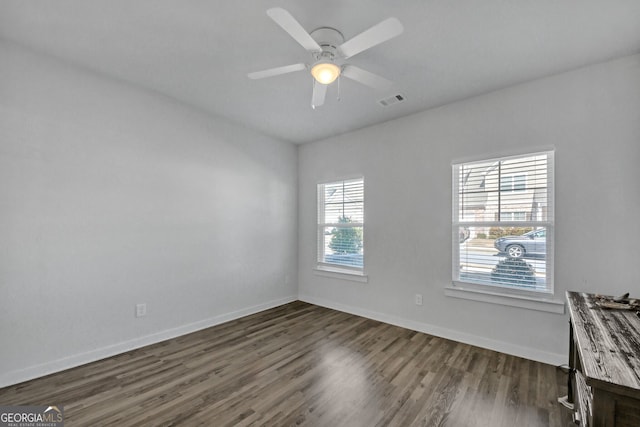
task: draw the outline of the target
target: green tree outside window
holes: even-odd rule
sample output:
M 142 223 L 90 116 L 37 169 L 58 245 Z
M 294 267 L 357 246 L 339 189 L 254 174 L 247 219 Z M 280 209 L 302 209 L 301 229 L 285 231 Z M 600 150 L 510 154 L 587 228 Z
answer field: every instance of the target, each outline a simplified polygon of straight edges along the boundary
M 346 227 L 336 227 L 331 230 L 332 237 L 329 246 L 335 254 L 354 254 L 359 253 L 362 248 L 363 233 L 362 228 Z M 339 216 L 339 223 L 352 223 L 351 218 L 344 216 Z

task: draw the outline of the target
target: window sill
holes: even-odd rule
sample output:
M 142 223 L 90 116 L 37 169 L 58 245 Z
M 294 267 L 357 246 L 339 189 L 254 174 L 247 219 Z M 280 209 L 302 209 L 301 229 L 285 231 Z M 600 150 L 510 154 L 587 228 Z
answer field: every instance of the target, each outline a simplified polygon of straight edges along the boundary
M 445 288 L 445 295 L 451 297 L 510 306 L 558 314 L 565 314 L 565 301 L 549 298 L 528 296 L 495 292 L 485 290 L 465 288 L 458 285 L 450 285 Z
M 313 269 L 314 274 L 320 276 L 339 279 L 359 282 L 366 283 L 368 282 L 368 276 L 364 274 L 364 272 L 337 268 L 333 267 L 319 266 Z

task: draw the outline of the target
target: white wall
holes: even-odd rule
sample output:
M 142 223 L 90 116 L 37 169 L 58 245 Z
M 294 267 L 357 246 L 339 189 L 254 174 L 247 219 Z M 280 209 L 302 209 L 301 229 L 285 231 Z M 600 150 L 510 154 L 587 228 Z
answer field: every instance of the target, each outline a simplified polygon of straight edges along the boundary
M 0 41 L 0 305 L 0 387 L 166 338 L 296 299 L 297 249 L 297 147 L 272 139 L 209 116 L 167 98 L 26 51 Z M 147 303 L 148 315 L 137 320 L 134 316 L 135 303 Z
M 550 363 L 566 363 L 568 342 L 567 316 L 444 296 L 444 288 L 451 283 L 451 161 L 474 156 L 492 156 L 529 147 L 556 146 L 556 228 L 555 297 L 562 300 L 566 290 L 619 294 L 628 291 L 640 297 L 638 274 L 640 222 L 640 56 L 636 55 L 513 87 L 301 147 L 299 151 L 299 295 L 300 299 Z M 358 283 L 313 275 L 315 255 L 316 183 L 361 174 L 365 177 L 365 267 L 370 282 Z M 413 304 L 416 292 L 424 295 L 424 306 Z

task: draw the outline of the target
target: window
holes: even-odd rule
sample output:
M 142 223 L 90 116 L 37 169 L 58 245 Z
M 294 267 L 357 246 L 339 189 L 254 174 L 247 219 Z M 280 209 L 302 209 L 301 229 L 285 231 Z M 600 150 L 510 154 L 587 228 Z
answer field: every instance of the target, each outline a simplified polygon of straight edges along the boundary
M 500 220 L 503 221 L 525 221 L 526 219 L 526 212 L 501 212 L 500 215 Z
M 554 225 L 553 202 L 553 151 L 462 163 L 453 164 L 453 282 L 472 289 L 530 295 L 553 294 L 553 237 Z
M 364 202 L 364 182 L 363 178 L 318 184 L 318 261 L 319 267 L 326 268 L 336 267 L 340 270 L 347 270 L 355 273 L 363 271 L 364 264 L 363 260 Z
M 519 175 L 502 175 L 500 178 L 500 191 L 524 191 L 526 187 L 526 175 L 521 174 Z

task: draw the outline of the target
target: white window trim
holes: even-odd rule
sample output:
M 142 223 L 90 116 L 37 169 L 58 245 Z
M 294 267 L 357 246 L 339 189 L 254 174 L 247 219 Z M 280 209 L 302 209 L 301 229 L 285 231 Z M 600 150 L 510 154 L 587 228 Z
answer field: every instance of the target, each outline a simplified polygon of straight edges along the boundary
M 534 146 L 527 149 L 512 149 L 502 150 L 495 152 L 491 155 L 481 154 L 456 158 L 451 163 L 451 165 L 462 163 L 466 163 L 482 161 L 493 158 L 500 158 L 519 157 L 524 155 L 528 155 L 532 153 L 549 152 L 555 153 L 555 147 L 550 145 L 544 145 L 540 146 Z
M 346 280 L 358 282 L 367 283 L 368 281 L 368 275 L 365 274 L 364 271 L 358 271 L 338 268 L 331 265 L 320 264 L 312 270 L 315 275 L 331 278 Z
M 323 244 L 320 230 L 321 228 L 316 218 L 316 265 L 313 269 L 314 274 L 319 276 L 368 283 L 368 276 L 365 272 L 365 263 L 363 254 L 363 267 L 352 267 L 344 265 L 326 263 L 319 261 L 320 254 L 323 250 Z M 365 179 L 363 175 L 350 175 L 350 176 L 317 182 L 316 189 L 321 185 L 330 184 L 342 181 L 363 180 L 363 192 Z M 364 219 L 362 223 L 350 223 L 349 227 L 362 227 L 364 233 L 365 226 Z M 319 194 L 316 194 L 316 214 L 318 214 L 318 208 Z
M 548 291 L 533 291 L 514 288 L 471 283 L 452 280 L 451 285 L 445 287 L 445 295 L 451 297 L 523 308 L 560 314 L 564 314 L 564 300 L 555 299 L 554 283 L 555 217 L 553 212 L 553 221 L 545 222 L 547 234 L 548 247 L 547 280 L 552 279 Z M 547 188 L 547 196 L 555 213 L 555 148 L 546 146 L 524 151 L 511 151 L 502 154 L 498 153 L 492 156 L 477 156 L 453 160 L 452 165 L 464 163 L 469 163 L 492 159 L 505 159 L 531 155 L 538 153 L 545 152 L 549 155 L 548 172 L 552 185 Z M 452 223 L 452 242 L 459 238 L 458 226 L 475 225 L 475 222 L 458 221 L 455 217 Z M 525 226 L 528 221 L 514 221 L 510 222 L 496 222 L 496 225 L 507 226 Z M 460 262 L 459 251 L 453 247 L 452 270 L 458 267 Z M 457 193 L 457 177 L 453 176 L 453 193 Z M 452 214 L 457 212 L 455 196 L 452 200 Z
M 496 304 L 516 307 L 559 314 L 565 314 L 565 302 L 551 297 L 545 298 L 538 296 L 531 296 L 501 292 L 496 292 L 489 289 L 478 289 L 466 283 L 453 282 L 455 283 L 445 288 L 445 295 L 451 297 Z

